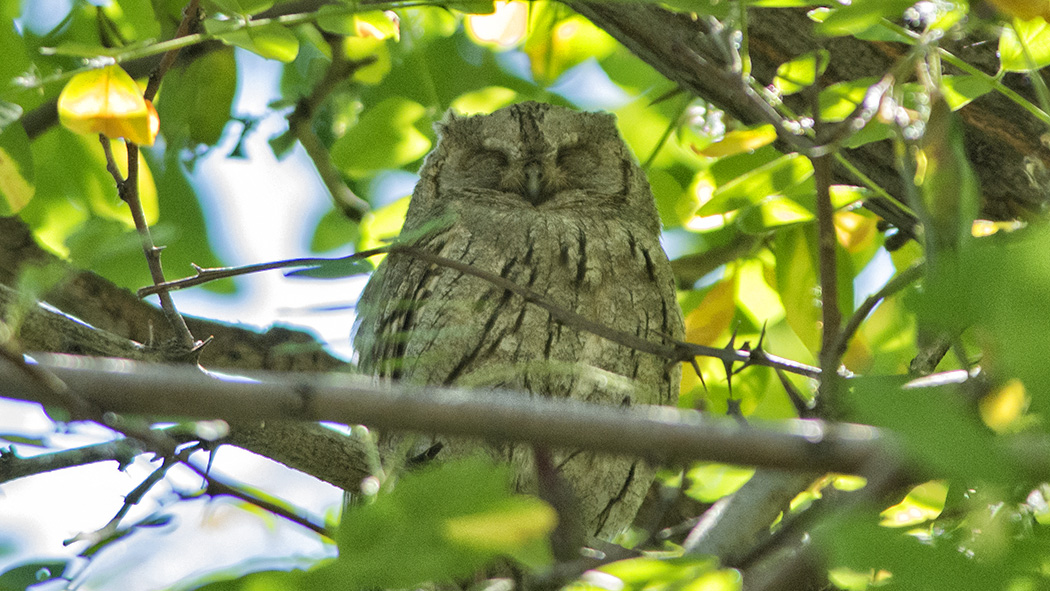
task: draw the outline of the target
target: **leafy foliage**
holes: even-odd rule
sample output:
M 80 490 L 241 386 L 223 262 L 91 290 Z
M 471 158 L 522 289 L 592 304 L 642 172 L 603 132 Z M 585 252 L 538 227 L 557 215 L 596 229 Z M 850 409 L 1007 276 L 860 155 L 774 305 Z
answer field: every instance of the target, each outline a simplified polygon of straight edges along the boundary
M 333 177 L 369 208 L 358 221 L 338 197 L 312 233 L 312 249 L 372 249 L 397 235 L 408 198 L 376 189 L 391 175 L 411 175 L 435 142 L 434 126 L 448 109 L 475 114 L 527 99 L 613 110 L 626 141 L 647 170 L 678 274 L 689 342 L 713 346 L 743 343 L 804 364 L 820 361 L 829 309 L 863 321 L 837 354 L 847 374 L 843 418 L 890 432 L 911 470 L 906 481 L 817 523 L 810 531 L 830 581 L 840 588 L 1037 588 L 1045 585 L 1048 506 L 1044 471 L 1050 373 L 1040 354 L 1050 349 L 1046 320 L 1050 295 L 1050 239 L 1042 215 L 1026 220 L 980 220 L 982 192 L 959 111 L 1001 94 L 1041 125 L 1050 125 L 1050 95 L 1038 70 L 1050 63 L 1047 3 L 1005 0 L 965 3 L 859 0 L 846 4 L 795 0 L 685 0 L 662 2 L 663 7 L 726 24 L 750 96 L 765 102 L 779 122 L 740 122 L 704 97 L 691 96 L 597 25 L 558 2 L 447 2 L 332 3 L 303 13 L 285 14 L 285 1 L 209 0 L 186 36 L 175 38 L 184 6 L 182 0 L 70 2 L 66 14 L 48 19 L 27 2 L 2 1 L 0 34 L 0 214 L 20 216 L 42 246 L 129 289 L 150 283 L 134 221 L 107 166 L 107 148 L 118 166 L 128 160 L 123 142 L 99 143 L 97 133 L 145 144 L 136 191 L 169 271 L 221 263 L 205 238 L 218 224 L 202 212 L 191 177 L 197 159 L 227 148 L 253 131 L 251 117 L 234 124 L 236 96 L 250 91 L 255 73 L 236 57 L 249 52 L 280 64 L 279 94 L 269 112 L 306 119 L 269 139 L 277 158 L 314 139 L 323 150 L 309 155 L 326 183 Z M 319 561 L 308 570 L 283 571 L 258 564 L 184 583 L 210 589 L 305 589 L 401 587 L 468 578 L 497 556 L 508 556 L 533 573 L 553 565 L 547 538 L 557 520 L 549 504 L 508 494 L 505 469 L 468 462 L 405 477 L 345 514 L 334 541 L 340 558 Z M 736 373 L 714 357 L 696 362 L 707 383 L 686 371 L 680 406 L 755 420 L 785 420 L 810 411 L 818 391 L 810 379 L 753 366 Z M 574 587 L 737 589 L 743 572 L 685 553 L 680 537 L 640 546 L 645 556 L 601 566 Z M 751 78 L 747 14 L 802 8 L 824 45 L 785 60 L 761 83 Z M 854 173 L 855 183 L 822 187 L 804 138 L 848 168 L 850 151 L 882 141 L 904 188 L 897 192 Z M 664 475 L 690 502 L 711 503 L 732 493 L 751 475 L 751 469 L 703 463 Z M 900 54 L 894 69 L 852 79 L 831 79 L 830 68 L 841 41 L 890 45 Z M 0 589 L 15 589 L 64 574 L 67 561 L 35 560 L 3 567 Z M 991 73 L 957 55 L 950 39 L 980 33 L 998 43 L 998 62 Z M 150 69 L 139 61 L 181 47 L 183 60 L 166 74 L 154 110 L 141 91 Z M 923 223 L 916 241 L 903 239 L 862 204 L 878 198 Z M 817 192 L 825 187 L 830 193 L 836 244 L 833 260 L 822 259 Z M 943 381 L 915 382 L 912 362 L 940 339 L 954 351 L 933 363 Z M 924 278 L 887 293 L 873 310 L 858 305 L 894 275 L 924 261 Z M 827 478 L 804 492 L 782 523 L 837 494 L 842 482 Z M 347 276 L 368 268 L 333 262 L 295 273 L 315 277 Z M 834 271 L 839 301 L 825 301 L 819 290 Z M 1031 183 L 1045 182 L 1043 158 L 1032 154 Z M 1028 95 L 1007 86 L 1011 72 L 1027 75 Z M 827 141 L 820 127 L 840 122 L 846 132 Z M 22 451 L 30 437 L 15 433 L 2 439 Z M 617 541 L 630 545 L 648 537 L 637 530 Z M 64 127 L 47 122 L 55 103 Z M 1035 439 L 1030 456 L 1017 451 Z

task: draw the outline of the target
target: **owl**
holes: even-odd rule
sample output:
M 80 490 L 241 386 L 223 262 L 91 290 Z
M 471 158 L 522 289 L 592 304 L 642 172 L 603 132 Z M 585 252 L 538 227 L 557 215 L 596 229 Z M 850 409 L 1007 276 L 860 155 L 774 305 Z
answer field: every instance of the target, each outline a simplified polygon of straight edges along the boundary
M 684 328 L 669 264 L 659 242 L 660 222 L 648 181 L 617 132 L 614 116 L 525 101 L 485 115 L 464 117 L 450 112 L 436 128 L 439 142 L 423 163 L 400 238 L 414 247 L 497 275 L 539 293 L 558 306 L 596 322 L 654 341 L 682 338 Z M 410 383 L 513 391 L 624 407 L 676 404 L 681 371 L 678 365 L 553 320 L 547 311 L 483 279 L 401 254 L 390 254 L 377 269 L 360 298 L 354 341 L 361 369 L 374 375 Z M 653 480 L 655 469 L 639 459 L 598 455 L 577 450 L 553 450 L 553 464 L 576 496 L 576 515 L 588 535 L 609 540 L 631 522 Z M 492 445 L 435 438 L 418 438 L 406 455 L 432 450 L 439 459 L 482 450 L 515 466 L 517 490 L 536 493 L 537 479 L 531 446 Z

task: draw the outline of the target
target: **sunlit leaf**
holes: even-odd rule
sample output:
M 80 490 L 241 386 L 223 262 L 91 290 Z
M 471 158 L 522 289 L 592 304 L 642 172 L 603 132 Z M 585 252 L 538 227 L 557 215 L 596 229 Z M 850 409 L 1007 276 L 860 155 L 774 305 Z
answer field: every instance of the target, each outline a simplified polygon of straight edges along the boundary
M 400 39 L 400 31 L 399 24 L 393 13 L 381 11 L 365 11 L 354 14 L 354 34 L 361 37 L 380 39 L 392 39 L 396 41 Z
M 982 76 L 961 75 L 957 76 L 942 76 L 940 88 L 950 108 L 954 111 L 959 109 L 992 90 L 993 86 L 990 80 Z
M 853 212 L 844 211 L 835 213 L 834 220 L 836 234 L 839 243 L 849 252 L 855 253 L 871 245 L 878 233 L 877 227 L 878 223 L 874 217 L 868 216 Z
M 144 99 L 135 81 L 117 64 L 76 74 L 65 86 L 57 101 L 60 120 L 65 127 L 82 134 L 102 134 L 111 138 L 125 138 L 132 142 L 144 145 L 152 145 L 159 130 L 159 119 L 151 104 Z
M 1035 69 L 1039 69 L 1050 64 L 1050 26 L 1044 18 L 1033 18 L 1029 20 L 1015 20 L 1012 25 L 1004 28 L 999 39 L 999 54 L 1002 70 L 1013 72 L 1023 72 Z M 1044 9 L 1050 12 L 1050 4 L 1044 3 Z
M 500 108 L 511 104 L 517 100 L 519 96 L 515 91 L 504 87 L 493 86 L 464 94 L 455 99 L 450 106 L 456 112 L 463 115 L 470 115 L 484 113 L 490 113 Z
M 818 77 L 824 73 L 830 60 L 830 53 L 826 50 L 809 52 L 779 66 L 773 84 L 783 95 L 790 95 L 814 84 Z
M 794 186 L 812 177 L 813 169 L 809 160 L 798 154 L 787 154 L 769 163 L 749 171 L 716 189 L 711 200 L 700 208 L 698 214 L 704 216 L 719 213 L 723 213 L 761 202 L 769 196 L 784 192 Z
M 783 195 L 771 195 L 763 201 L 751 207 L 747 207 L 740 212 L 736 220 L 736 224 L 742 231 L 752 234 L 759 234 L 775 228 L 811 221 L 815 216 L 810 210 L 804 207 L 796 201 Z
M 358 250 L 369 250 L 387 244 L 398 236 L 404 221 L 410 199 L 411 198 L 407 196 L 367 214 L 365 218 L 361 223 L 361 236 L 358 246 Z
M 426 109 L 418 103 L 398 97 L 391 97 L 365 111 L 356 125 L 336 141 L 331 152 L 334 163 L 351 176 L 364 176 L 377 170 L 400 167 L 417 160 L 430 151 L 431 141 L 416 128 L 417 123 L 426 116 Z
M 495 10 L 492 14 L 480 14 L 468 15 L 465 20 L 467 33 L 478 43 L 504 48 L 508 48 L 518 44 L 525 36 L 528 26 L 528 4 L 520 1 L 496 1 Z
M 901 502 L 882 511 L 880 525 L 891 527 L 908 527 L 920 524 L 938 517 L 943 509 L 948 491 L 947 483 L 943 481 L 930 481 L 913 488 Z
M 688 477 L 689 487 L 685 492 L 691 497 L 703 503 L 711 503 L 721 498 L 734 493 L 742 487 L 755 473 L 755 468 L 712 463 L 700 463 L 689 470 Z
M 346 59 L 357 60 L 372 59 L 372 63 L 356 69 L 352 76 L 353 80 L 368 85 L 374 85 L 380 83 L 391 70 L 392 66 L 389 48 L 385 40 L 373 37 L 346 37 L 343 41 L 343 48 Z
M 539 83 L 545 85 L 553 82 L 567 70 L 591 58 L 600 59 L 614 50 L 617 46 L 616 41 L 605 32 L 580 15 L 574 15 L 555 22 L 547 29 L 537 29 L 530 34 L 525 44 L 524 51 L 530 58 L 530 63 L 533 76 Z
M 777 135 L 774 125 L 767 124 L 750 129 L 729 131 L 718 141 L 696 151 L 701 156 L 716 158 L 752 151 L 776 141 Z

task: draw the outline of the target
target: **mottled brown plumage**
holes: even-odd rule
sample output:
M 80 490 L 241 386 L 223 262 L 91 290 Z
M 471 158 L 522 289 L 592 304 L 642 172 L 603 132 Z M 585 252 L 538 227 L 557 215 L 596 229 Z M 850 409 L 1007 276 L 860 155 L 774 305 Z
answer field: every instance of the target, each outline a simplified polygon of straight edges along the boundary
M 461 117 L 450 113 L 439 127 L 439 144 L 425 159 L 401 235 L 418 248 L 488 271 L 545 295 L 557 305 L 593 320 L 653 341 L 682 337 L 683 324 L 667 259 L 659 243 L 660 224 L 648 182 L 618 134 L 613 116 L 529 102 L 507 107 L 487 116 Z M 674 404 L 678 395 L 680 369 L 655 356 L 633 350 L 553 320 L 546 311 L 482 279 L 414 259 L 409 254 L 392 254 L 380 265 L 361 298 L 355 344 L 363 371 L 414 383 L 498 388 L 613 405 Z M 610 539 L 630 523 L 653 479 L 654 469 L 639 460 L 569 451 L 554 454 L 556 464 L 579 498 L 579 518 L 590 534 Z M 507 445 L 488 448 L 495 457 L 512 462 L 517 468 L 519 490 L 534 492 L 536 478 L 530 448 Z M 438 457 L 451 457 L 479 447 L 471 442 L 445 441 Z

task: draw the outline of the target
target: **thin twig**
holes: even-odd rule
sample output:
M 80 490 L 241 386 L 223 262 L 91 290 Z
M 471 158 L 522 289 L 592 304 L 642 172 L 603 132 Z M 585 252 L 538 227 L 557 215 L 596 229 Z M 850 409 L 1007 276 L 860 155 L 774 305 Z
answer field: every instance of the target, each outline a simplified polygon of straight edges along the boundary
M 597 335 L 621 345 L 658 356 L 673 362 L 686 361 L 697 356 L 714 357 L 725 363 L 766 366 L 813 378 L 820 376 L 820 369 L 755 350 L 711 347 L 672 339 L 658 334 L 660 342 L 651 341 L 634 334 L 612 328 L 559 306 L 540 293 L 493 273 L 476 268 L 471 265 L 427 252 L 410 245 L 393 244 L 342 257 L 332 258 L 300 258 L 246 266 L 206 269 L 195 266 L 196 276 L 142 288 L 137 293 L 142 297 L 164 290 L 182 289 L 220 279 L 274 269 L 315 266 L 328 263 L 361 260 L 380 254 L 402 254 L 482 279 L 504 289 L 545 310 L 556 320 L 565 325 Z
M 840 333 L 836 342 L 835 349 L 839 356 L 844 354 L 851 340 L 863 322 L 879 302 L 897 293 L 920 278 L 924 271 L 924 260 L 915 263 L 889 280 L 885 285 L 872 295 L 868 296 L 852 315 Z
M 374 62 L 376 57 L 370 56 L 361 60 L 350 60 L 346 57 L 342 43 L 329 41 L 329 46 L 332 53 L 332 60 L 322 79 L 314 88 L 309 96 L 299 101 L 295 109 L 288 118 L 289 130 L 303 147 L 333 199 L 334 204 L 350 221 L 359 222 L 370 209 L 369 204 L 354 193 L 346 183 L 339 172 L 332 163 L 329 151 L 317 136 L 312 127 L 312 123 L 317 111 L 336 86 L 350 77 L 357 70 Z

